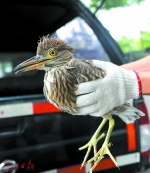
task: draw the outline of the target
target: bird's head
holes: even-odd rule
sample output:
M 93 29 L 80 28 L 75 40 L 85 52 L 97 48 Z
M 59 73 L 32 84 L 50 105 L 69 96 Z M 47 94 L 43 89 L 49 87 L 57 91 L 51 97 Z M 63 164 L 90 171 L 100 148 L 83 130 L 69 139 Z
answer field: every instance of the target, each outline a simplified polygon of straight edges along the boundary
M 67 45 L 67 43 L 57 38 L 49 38 L 47 37 L 48 36 L 44 37 L 39 41 L 37 49 L 37 55 L 23 62 L 14 68 L 15 73 L 18 73 L 33 70 L 35 69 L 40 70 L 50 70 L 53 68 L 65 65 L 67 63 L 73 58 L 73 53 L 74 49 L 71 47 Z

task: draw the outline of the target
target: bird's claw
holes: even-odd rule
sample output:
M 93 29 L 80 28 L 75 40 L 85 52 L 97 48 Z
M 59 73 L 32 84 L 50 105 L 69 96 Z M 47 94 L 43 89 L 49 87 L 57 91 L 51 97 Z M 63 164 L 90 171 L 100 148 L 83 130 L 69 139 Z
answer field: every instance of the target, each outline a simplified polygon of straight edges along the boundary
M 83 146 L 78 149 L 81 150 L 88 148 L 87 151 L 87 152 L 81 165 L 81 168 L 80 169 L 85 165 L 90 152 L 93 145 L 94 153 L 95 156 L 97 152 L 97 142 L 105 136 L 105 133 L 101 134 L 103 135 L 100 135 L 97 139 L 96 136 L 93 136 L 89 142 Z
M 93 173 L 92 172 L 100 161 L 103 159 L 105 154 L 108 154 L 116 166 L 118 167 L 117 164 L 116 160 L 114 158 L 110 152 L 109 148 L 112 146 L 112 143 L 107 144 L 105 143 L 104 143 L 100 150 L 95 154 L 97 155 L 93 155 L 95 156 L 86 162 L 88 163 L 92 163 L 90 162 L 94 161 L 94 165 L 93 166 L 89 171 L 89 173 Z
M 89 171 L 89 173 L 93 173 L 92 172 L 100 161 L 101 160 L 102 160 L 105 154 L 108 154 L 116 166 L 117 166 L 118 168 L 117 163 L 112 155 L 109 150 L 109 149 L 112 145 L 112 143 L 109 143 L 110 136 L 114 126 L 114 121 L 110 116 L 109 119 L 109 126 L 107 134 L 104 142 L 100 150 L 97 153 L 97 143 L 100 139 L 104 137 L 105 136 L 104 132 L 99 138 L 98 136 L 101 130 L 105 124 L 108 119 L 104 118 L 100 125 L 94 134 L 91 139 L 87 144 L 80 148 L 78 149 L 80 150 L 84 150 L 82 149 L 88 148 L 87 152 L 82 163 L 81 167 L 85 165 L 86 161 L 87 163 L 92 163 L 90 162 L 94 161 L 94 165 L 93 166 Z M 93 157 L 89 160 L 87 161 L 87 159 L 91 150 L 92 146 L 94 150 L 94 157 Z

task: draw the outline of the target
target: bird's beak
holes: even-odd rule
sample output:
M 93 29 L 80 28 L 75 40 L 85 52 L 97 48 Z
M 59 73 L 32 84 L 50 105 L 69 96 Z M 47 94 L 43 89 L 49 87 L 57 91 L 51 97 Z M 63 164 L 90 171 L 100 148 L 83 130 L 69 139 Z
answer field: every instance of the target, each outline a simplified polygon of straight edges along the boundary
M 36 69 L 42 69 L 40 68 L 44 67 L 45 62 L 47 59 L 41 55 L 37 55 L 23 62 L 14 68 L 15 73 L 19 73 L 28 71 Z

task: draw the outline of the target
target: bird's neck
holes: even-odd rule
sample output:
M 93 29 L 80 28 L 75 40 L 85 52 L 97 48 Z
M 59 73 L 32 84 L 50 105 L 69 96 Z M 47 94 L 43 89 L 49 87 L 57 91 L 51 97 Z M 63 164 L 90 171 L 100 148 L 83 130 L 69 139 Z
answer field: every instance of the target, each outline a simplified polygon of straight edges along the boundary
M 59 59 L 59 64 L 58 62 L 57 67 L 64 66 L 70 62 L 70 60 L 74 59 L 75 57 L 74 58 L 73 54 L 68 54 L 66 57 L 65 55 L 63 56 Z

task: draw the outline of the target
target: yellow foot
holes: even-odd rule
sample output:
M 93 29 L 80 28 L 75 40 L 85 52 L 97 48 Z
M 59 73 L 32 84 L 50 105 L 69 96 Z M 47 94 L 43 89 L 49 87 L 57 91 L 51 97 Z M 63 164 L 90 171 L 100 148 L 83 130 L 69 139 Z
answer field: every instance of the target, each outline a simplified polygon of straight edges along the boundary
M 85 165 L 90 152 L 93 145 L 94 153 L 94 157 L 97 153 L 97 142 L 105 136 L 104 132 L 100 137 L 96 138 L 96 135 L 93 135 L 93 136 L 89 142 L 85 145 L 79 148 L 79 150 L 82 150 L 88 148 L 87 152 L 82 163 L 81 168 Z M 97 157 L 93 159 L 93 160 L 97 159 Z
M 113 146 L 112 145 L 111 143 L 108 144 L 104 142 L 104 143 L 101 148 L 94 156 L 94 157 L 87 161 L 87 163 L 92 163 L 90 162 L 95 161 L 94 165 L 93 166 L 89 171 L 89 173 L 93 173 L 92 172 L 100 161 L 103 159 L 105 154 L 108 154 L 116 166 L 119 168 L 117 165 L 117 162 L 116 161 L 110 152 L 109 147 Z

